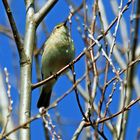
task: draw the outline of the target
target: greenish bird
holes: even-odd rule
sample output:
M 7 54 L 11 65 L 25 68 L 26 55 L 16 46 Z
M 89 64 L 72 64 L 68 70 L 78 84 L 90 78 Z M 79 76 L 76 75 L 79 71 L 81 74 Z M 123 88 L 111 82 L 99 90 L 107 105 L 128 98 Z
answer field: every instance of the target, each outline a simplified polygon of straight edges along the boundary
M 44 45 L 44 50 L 42 56 L 42 69 L 41 67 L 42 75 L 42 79 L 45 79 L 54 74 L 68 64 L 74 59 L 75 53 L 74 45 L 72 39 L 71 39 L 69 30 L 67 26 L 66 27 L 66 22 L 56 25 L 52 32 L 50 36 Z M 58 79 L 52 79 L 42 86 L 40 98 L 39 99 L 37 105 L 38 108 L 44 107 L 45 108 L 49 106 L 50 102 L 51 95 L 53 87 L 57 80 Z

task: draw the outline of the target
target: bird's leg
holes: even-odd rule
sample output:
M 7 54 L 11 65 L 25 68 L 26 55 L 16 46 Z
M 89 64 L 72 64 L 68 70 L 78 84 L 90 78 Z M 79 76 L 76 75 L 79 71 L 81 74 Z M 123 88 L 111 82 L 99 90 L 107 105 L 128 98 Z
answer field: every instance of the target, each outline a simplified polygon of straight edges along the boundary
M 54 78 L 57 82 L 58 77 L 57 74 L 52 74 L 54 73 L 50 72 L 50 76 L 53 75 L 54 75 Z

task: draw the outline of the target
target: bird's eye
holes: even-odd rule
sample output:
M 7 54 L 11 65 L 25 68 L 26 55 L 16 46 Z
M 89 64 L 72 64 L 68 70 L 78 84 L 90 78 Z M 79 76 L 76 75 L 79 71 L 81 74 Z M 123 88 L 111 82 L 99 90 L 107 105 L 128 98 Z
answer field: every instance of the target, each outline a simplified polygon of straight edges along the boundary
M 59 26 L 57 26 L 56 25 L 55 30 L 59 28 Z

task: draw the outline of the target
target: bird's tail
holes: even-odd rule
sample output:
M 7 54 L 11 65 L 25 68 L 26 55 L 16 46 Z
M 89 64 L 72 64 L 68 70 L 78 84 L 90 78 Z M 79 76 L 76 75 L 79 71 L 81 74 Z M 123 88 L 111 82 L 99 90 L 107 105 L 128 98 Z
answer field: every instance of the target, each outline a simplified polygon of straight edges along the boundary
M 37 107 L 40 108 L 42 107 L 47 108 L 49 106 L 50 102 L 51 95 L 52 91 L 52 89 L 48 89 L 50 90 L 46 89 L 43 85 L 42 91 L 41 89 L 41 94 L 37 104 Z

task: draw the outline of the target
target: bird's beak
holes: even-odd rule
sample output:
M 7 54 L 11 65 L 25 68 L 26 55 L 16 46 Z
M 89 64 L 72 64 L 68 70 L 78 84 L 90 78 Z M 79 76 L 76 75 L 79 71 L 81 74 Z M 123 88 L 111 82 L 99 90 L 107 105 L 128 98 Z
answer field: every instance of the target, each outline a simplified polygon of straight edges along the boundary
M 66 25 L 68 20 L 67 19 L 63 22 L 64 24 L 65 27 Z

